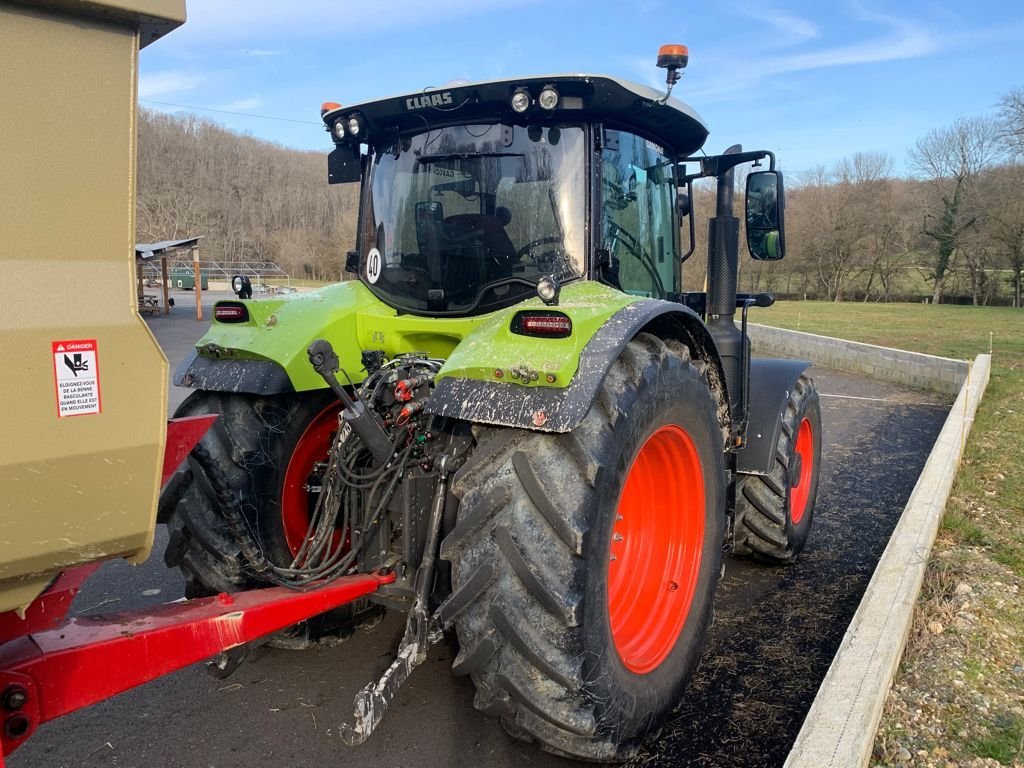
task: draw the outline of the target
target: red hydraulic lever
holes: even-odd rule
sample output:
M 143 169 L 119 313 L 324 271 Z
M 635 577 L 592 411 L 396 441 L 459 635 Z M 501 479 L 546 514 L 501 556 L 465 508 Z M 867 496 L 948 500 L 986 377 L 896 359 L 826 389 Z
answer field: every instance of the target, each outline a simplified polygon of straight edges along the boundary
M 350 575 L 302 592 L 278 586 L 170 604 L 141 611 L 71 619 L 54 628 L 9 640 L 0 646 L 0 768 L 4 765 L 3 757 L 21 745 L 40 724 L 98 702 L 146 682 L 244 644 L 367 595 L 396 578 L 394 572 Z

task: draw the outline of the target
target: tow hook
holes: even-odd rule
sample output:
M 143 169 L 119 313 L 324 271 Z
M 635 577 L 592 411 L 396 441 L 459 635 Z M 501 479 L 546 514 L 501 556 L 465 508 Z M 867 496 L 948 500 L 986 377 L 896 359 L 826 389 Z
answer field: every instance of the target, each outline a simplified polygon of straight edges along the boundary
M 208 675 L 219 680 L 225 679 L 235 672 L 244 662 L 248 655 L 248 645 L 243 645 L 220 653 L 206 662 L 205 669 Z

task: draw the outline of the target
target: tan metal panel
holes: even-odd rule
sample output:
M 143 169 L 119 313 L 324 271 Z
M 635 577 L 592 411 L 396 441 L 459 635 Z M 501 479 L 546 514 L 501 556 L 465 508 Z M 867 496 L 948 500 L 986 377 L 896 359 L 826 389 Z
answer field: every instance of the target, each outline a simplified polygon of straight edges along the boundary
M 18 0 L 16 1 L 38 9 L 50 9 L 61 10 L 80 16 L 92 16 L 117 23 L 122 23 L 139 31 L 141 48 L 145 46 L 184 23 L 186 17 L 185 0 Z
M 102 5 L 118 14 L 171 13 L 182 3 L 153 0 L 67 5 L 87 14 L 74 16 L 67 10 L 0 2 L 0 133 L 4 142 L 0 165 L 0 274 L 5 292 L 0 321 L 0 402 L 4 403 L 0 463 L 0 612 L 25 604 L 63 566 L 119 555 L 137 559 L 147 556 L 152 540 L 166 417 L 167 361 L 134 307 L 135 114 L 138 38 L 129 14 L 106 20 L 93 14 Z M 94 338 L 98 346 L 101 413 L 58 418 L 53 341 Z

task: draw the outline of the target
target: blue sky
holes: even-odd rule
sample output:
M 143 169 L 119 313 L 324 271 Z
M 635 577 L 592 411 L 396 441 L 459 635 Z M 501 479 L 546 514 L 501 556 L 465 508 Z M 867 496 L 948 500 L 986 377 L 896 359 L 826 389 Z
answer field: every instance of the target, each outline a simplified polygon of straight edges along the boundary
M 329 100 L 348 104 L 440 85 L 457 78 L 473 80 L 559 72 L 601 72 L 661 87 L 665 74 L 653 65 L 661 43 L 688 44 L 691 63 L 674 94 L 691 104 L 712 128 L 706 151 L 717 152 L 734 143 L 776 151 L 783 169 L 799 173 L 866 149 L 892 154 L 897 172 L 903 172 L 906 150 L 931 128 L 946 126 L 958 115 L 991 115 L 1002 93 L 1024 83 L 1024 4 L 1018 0 L 857 1 L 723 0 L 716 2 L 567 0 L 393 0 L 377 3 L 353 3 L 348 0 L 188 0 L 189 23 L 142 51 L 139 93 L 143 106 L 173 112 L 191 111 L 237 130 L 295 148 L 330 150 L 330 142 L 319 122 L 319 104 Z

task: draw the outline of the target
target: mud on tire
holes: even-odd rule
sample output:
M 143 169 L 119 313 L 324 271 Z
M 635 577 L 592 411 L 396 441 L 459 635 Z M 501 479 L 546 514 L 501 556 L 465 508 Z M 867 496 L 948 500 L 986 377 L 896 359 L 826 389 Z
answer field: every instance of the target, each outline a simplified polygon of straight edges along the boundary
M 819 476 L 821 445 L 821 418 L 819 396 L 813 380 L 802 375 L 794 386 L 781 416 L 782 420 L 771 471 L 765 475 L 741 475 L 737 478 L 734 552 L 771 564 L 789 564 L 794 562 L 806 544 L 812 523 Z
M 582 424 L 570 434 L 548 434 L 512 429 L 479 429 L 477 449 L 454 479 L 453 491 L 461 500 L 457 525 L 442 543 L 442 556 L 453 563 L 453 595 L 443 608 L 443 619 L 455 623 L 461 648 L 453 664 L 454 673 L 471 675 L 477 687 L 475 707 L 500 718 L 513 737 L 539 741 L 546 749 L 577 758 L 611 761 L 629 758 L 646 734 L 656 729 L 677 701 L 700 655 L 719 572 L 724 520 L 724 458 L 714 399 L 682 345 L 642 333 L 628 345 L 613 366 Z M 622 489 L 636 457 L 651 436 L 666 426 L 683 429 L 696 448 L 705 488 L 699 502 L 703 538 L 697 546 L 693 596 L 677 636 L 671 636 L 665 658 L 646 674 L 635 674 L 624 664 L 612 636 L 608 606 L 609 553 Z
M 185 579 L 185 595 L 191 598 L 260 587 L 267 585 L 241 552 L 236 533 L 229 526 L 218 495 L 226 490 L 239 499 L 249 540 L 274 564 L 285 565 L 292 562 L 281 514 L 281 500 L 285 469 L 301 436 L 317 416 L 337 402 L 328 392 L 316 392 L 269 397 L 242 394 L 196 391 L 176 410 L 175 417 L 212 413 L 221 415 L 162 492 L 157 520 L 168 525 L 169 541 L 163 557 L 168 567 L 179 567 Z M 351 632 L 355 613 L 347 608 L 307 621 L 273 637 L 275 646 L 302 648 L 316 641 L 344 638 Z

